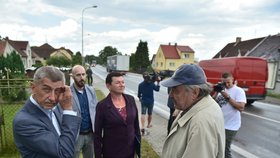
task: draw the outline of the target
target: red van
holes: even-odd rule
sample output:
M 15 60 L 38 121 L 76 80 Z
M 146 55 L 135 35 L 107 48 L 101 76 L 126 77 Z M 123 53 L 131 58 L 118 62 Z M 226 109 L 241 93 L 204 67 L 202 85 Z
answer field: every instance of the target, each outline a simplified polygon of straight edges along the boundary
M 268 66 L 267 62 L 264 58 L 254 57 L 230 57 L 226 58 L 220 58 L 208 60 L 203 60 L 199 62 L 199 64 L 205 72 L 207 79 L 207 81 L 213 84 L 216 84 L 221 81 L 221 74 L 224 72 L 228 72 L 232 73 L 235 81 L 239 87 L 243 88 L 246 94 L 247 100 L 247 104 L 251 104 L 257 100 L 261 100 L 265 99 L 266 93 L 266 88 L 265 86 L 268 79 Z

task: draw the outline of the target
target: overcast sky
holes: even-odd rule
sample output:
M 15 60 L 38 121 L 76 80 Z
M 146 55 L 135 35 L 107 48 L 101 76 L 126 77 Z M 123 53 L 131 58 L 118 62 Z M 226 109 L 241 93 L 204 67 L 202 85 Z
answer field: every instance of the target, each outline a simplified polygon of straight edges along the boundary
M 157 52 L 160 44 L 176 43 L 179 45 L 189 45 L 195 52 L 195 57 L 201 60 L 211 58 L 227 44 L 235 41 L 236 37 L 240 37 L 244 40 L 272 35 L 274 35 L 280 32 L 280 0 L 80 0 L 0 0 L 0 36 L 4 37 L 8 36 L 11 40 L 18 40 L 29 41 L 30 46 L 39 46 L 47 42 L 55 48 L 64 47 L 70 49 L 75 53 L 82 50 L 82 10 L 87 7 L 97 5 L 97 8 L 91 8 L 84 11 L 83 21 L 84 25 L 84 55 L 98 55 L 100 51 L 106 46 L 112 46 L 116 48 L 124 54 L 128 54 L 135 53 L 138 44 L 140 40 L 148 42 L 150 58 Z

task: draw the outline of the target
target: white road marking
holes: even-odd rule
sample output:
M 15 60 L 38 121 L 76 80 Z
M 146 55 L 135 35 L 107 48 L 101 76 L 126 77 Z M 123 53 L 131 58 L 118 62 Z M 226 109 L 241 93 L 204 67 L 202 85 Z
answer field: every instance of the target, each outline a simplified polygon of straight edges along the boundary
M 251 153 L 247 152 L 248 151 L 241 149 L 243 148 L 239 148 L 238 146 L 232 144 L 231 147 L 232 150 L 243 156 L 247 158 L 259 158 L 257 156 Z
M 280 108 L 280 106 L 276 104 L 270 103 L 265 103 L 258 101 L 257 100 L 257 104 L 261 104 L 263 106 L 269 106 L 275 108 Z M 253 105 L 254 105 L 254 104 L 253 103 Z
M 280 121 L 275 120 L 268 118 L 260 116 L 250 113 L 246 112 L 241 112 L 244 114 L 252 116 L 263 119 L 269 121 L 279 124 L 280 124 Z

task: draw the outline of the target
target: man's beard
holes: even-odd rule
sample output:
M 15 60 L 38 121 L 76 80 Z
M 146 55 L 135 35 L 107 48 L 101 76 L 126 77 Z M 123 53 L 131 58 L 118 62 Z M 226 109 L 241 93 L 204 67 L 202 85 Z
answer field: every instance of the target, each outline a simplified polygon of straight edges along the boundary
M 83 88 L 85 85 L 85 81 L 83 80 L 79 80 L 81 81 L 75 81 L 76 86 L 80 88 Z

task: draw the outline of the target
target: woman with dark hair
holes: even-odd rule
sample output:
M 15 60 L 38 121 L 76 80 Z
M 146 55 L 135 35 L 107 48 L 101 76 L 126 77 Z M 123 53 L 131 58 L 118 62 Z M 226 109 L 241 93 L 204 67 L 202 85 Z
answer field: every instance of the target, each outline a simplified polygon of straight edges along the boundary
M 104 157 L 109 158 L 115 157 L 128 158 L 133 158 L 136 152 L 140 158 L 140 142 L 141 138 L 139 125 L 138 112 L 135 101 L 133 96 L 124 94 L 125 85 L 123 75 L 116 72 L 112 72 L 107 75 L 106 80 L 106 85 L 110 92 L 106 98 L 102 100 L 98 103 L 96 108 L 95 129 L 94 139 L 95 157 L 98 158 Z

